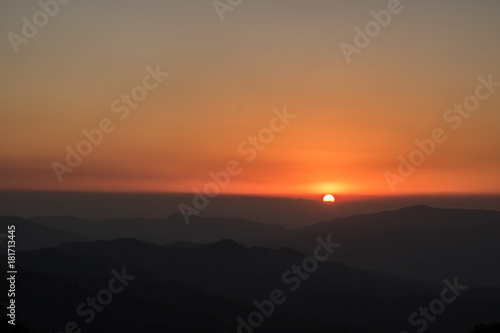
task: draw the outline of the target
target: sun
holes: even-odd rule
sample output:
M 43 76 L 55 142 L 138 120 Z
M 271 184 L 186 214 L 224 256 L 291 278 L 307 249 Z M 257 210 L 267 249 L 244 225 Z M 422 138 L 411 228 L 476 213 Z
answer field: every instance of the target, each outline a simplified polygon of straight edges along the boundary
M 326 195 L 325 195 L 323 199 L 323 202 L 333 203 L 335 200 L 335 198 L 330 194 Z

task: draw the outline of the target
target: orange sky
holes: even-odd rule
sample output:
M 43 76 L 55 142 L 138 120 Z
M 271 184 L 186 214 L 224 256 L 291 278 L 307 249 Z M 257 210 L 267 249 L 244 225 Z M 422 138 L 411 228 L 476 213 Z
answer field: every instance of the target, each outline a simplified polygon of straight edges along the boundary
M 369 194 L 448 193 L 498 193 L 500 188 L 499 128 L 500 124 L 500 86 L 455 130 L 442 118 L 445 111 L 474 93 L 480 76 L 500 82 L 498 1 L 403 2 L 404 10 L 348 64 L 339 46 L 341 42 L 353 43 L 355 26 L 362 27 L 371 20 L 370 11 L 386 9 L 387 1 L 275 1 L 247 1 L 227 14 L 222 23 L 210 2 L 112 1 L 107 2 L 73 2 L 67 5 L 16 54 L 6 37 L 1 45 L 2 80 L 0 84 L 0 189 L 113 191 L 189 192 L 210 182 L 209 172 L 220 172 L 231 159 L 240 162 L 241 173 L 232 177 L 222 193 L 276 194 L 294 196 L 315 193 Z M 407 158 L 416 147 L 414 140 L 429 138 L 434 128 L 442 128 L 449 137 L 405 181 L 396 183 L 394 193 L 383 175 L 387 172 L 397 173 L 400 155 Z M 65 165 L 67 145 L 74 149 L 84 137 L 82 130 L 93 130 L 108 117 L 114 128 L 71 173 L 64 173 L 60 183 L 53 167 L 54 160 Z M 267 127 L 275 115 L 272 110 L 284 108 L 295 117 L 249 162 L 238 150 L 238 146 Z M 168 74 L 122 121 L 123 112 L 114 112 L 111 103 L 142 83 L 149 70 L 157 67 Z M 9 4 L 0 4 L 1 31 L 21 33 L 22 16 L 30 17 L 40 8 L 35 4 Z

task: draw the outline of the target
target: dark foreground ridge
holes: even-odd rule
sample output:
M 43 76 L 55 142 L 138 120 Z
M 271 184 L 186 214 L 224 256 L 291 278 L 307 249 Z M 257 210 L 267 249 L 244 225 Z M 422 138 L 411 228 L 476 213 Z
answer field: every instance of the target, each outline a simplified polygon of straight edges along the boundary
M 497 241 L 500 230 L 500 213 L 495 211 L 448 209 L 437 209 L 427 206 L 414 206 L 398 210 L 336 219 L 293 230 L 237 219 L 197 218 L 192 225 L 186 226 L 174 216 L 166 219 L 154 220 L 140 218 L 91 222 L 75 217 L 46 217 L 27 220 L 14 217 L 0 217 L 0 224 L 16 224 L 18 246 L 31 246 L 32 250 L 17 252 L 16 259 L 20 272 L 16 282 L 16 321 L 25 324 L 34 332 L 65 332 L 66 325 L 88 332 L 203 332 L 251 332 L 387 332 L 416 331 L 425 327 L 425 332 L 456 333 L 485 332 L 496 329 L 485 325 L 497 321 L 500 310 L 499 268 L 500 248 Z M 318 247 L 318 237 L 326 244 L 342 244 L 334 248 Z M 429 309 L 430 320 L 421 312 Z M 253 326 L 260 315 L 263 323 Z M 7 261 L 4 255 L 0 260 L 3 266 Z

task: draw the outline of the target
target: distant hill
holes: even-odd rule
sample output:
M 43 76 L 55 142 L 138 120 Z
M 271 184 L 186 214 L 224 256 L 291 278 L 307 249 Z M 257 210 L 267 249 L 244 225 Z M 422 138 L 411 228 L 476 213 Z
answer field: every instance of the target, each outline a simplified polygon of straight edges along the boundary
M 481 285 L 500 286 L 500 241 L 500 212 L 495 211 L 452 209 L 438 209 L 425 206 L 415 206 L 398 210 L 366 215 L 360 215 L 326 221 L 295 230 L 293 236 L 286 236 L 280 243 L 306 252 L 314 245 L 316 236 L 331 234 L 334 241 L 343 244 L 343 249 L 335 259 L 341 262 L 354 267 L 378 270 L 402 277 L 437 283 L 446 277 L 457 276 L 471 285 Z
M 147 219 L 143 218 L 121 219 L 111 219 L 96 222 L 70 216 L 48 217 L 32 217 L 30 220 L 47 226 L 68 231 L 90 239 L 100 239 L 109 240 L 119 238 L 134 238 L 159 244 L 165 244 L 180 241 L 184 242 L 203 243 L 215 242 L 222 239 L 232 239 L 246 245 L 267 245 L 277 238 L 288 232 L 288 229 L 279 226 L 263 224 L 236 218 L 203 218 L 192 215 L 190 225 L 186 224 L 181 214 L 177 213 L 165 219 Z
M 287 247 L 296 249 L 306 253 L 312 250 L 318 236 L 326 236 L 330 234 L 337 243 L 343 244 L 343 250 L 335 260 L 353 267 L 379 271 L 409 279 L 438 283 L 447 277 L 459 276 L 472 286 L 488 285 L 493 286 L 500 286 L 500 248 L 500 212 L 483 210 L 439 209 L 426 206 L 415 206 L 407 208 L 373 214 L 351 216 L 317 223 L 310 226 L 291 230 L 283 227 L 258 223 L 241 219 L 219 218 L 203 218 L 192 216 L 191 224 L 186 225 L 179 213 L 164 219 L 153 220 L 140 218 L 128 219 L 116 219 L 92 222 L 72 217 L 33 217 L 32 221 L 79 235 L 84 238 L 109 240 L 122 237 L 134 238 L 156 243 L 162 245 L 173 242 L 204 243 L 216 242 L 222 239 L 231 239 L 246 246 L 256 245 L 274 248 Z
M 26 250 L 37 249 L 45 247 L 56 246 L 66 242 L 85 240 L 86 238 L 67 231 L 49 227 L 24 219 L 17 217 L 0 217 L 0 232 L 7 233 L 7 226 L 11 225 L 15 225 L 15 232 L 16 250 Z M 0 244 L 0 248 L 4 247 L 7 243 L 7 239 L 0 239 L 2 241 Z
M 374 196 L 344 195 L 340 194 L 335 195 L 337 201 L 332 205 L 323 203 L 320 196 L 308 199 L 230 195 L 221 194 L 210 200 L 210 204 L 202 211 L 202 216 L 213 216 L 231 218 L 236 217 L 261 223 L 278 225 L 293 228 L 307 226 L 320 221 L 360 214 L 370 214 L 387 210 L 395 210 L 405 207 L 424 204 L 441 208 L 489 209 L 500 211 L 500 195 L 460 195 Z M 102 219 L 139 217 L 153 219 L 161 219 L 180 211 L 178 205 L 182 203 L 192 206 L 194 193 L 177 194 L 173 193 L 112 193 L 90 192 L 24 191 L 0 191 L 0 215 L 20 217 L 70 215 L 93 219 L 97 217 Z
M 276 285 L 281 284 L 281 275 L 294 264 L 299 264 L 306 256 L 302 253 L 292 249 L 284 248 L 274 250 L 260 247 L 253 247 L 247 248 L 231 240 L 222 240 L 212 244 L 190 247 L 169 245 L 162 247 L 149 243 L 145 243 L 132 239 L 120 239 L 114 241 L 80 242 L 64 244 L 57 248 L 75 255 L 89 255 L 128 263 L 141 268 L 155 267 L 158 272 L 162 272 L 168 276 L 184 280 L 196 285 L 211 286 L 207 291 L 227 296 L 231 296 L 250 300 L 256 297 L 265 297 L 273 283 Z M 379 285 L 369 292 L 382 294 L 386 296 L 404 294 L 408 289 L 420 291 L 431 289 L 430 284 L 424 284 L 396 279 L 381 273 L 363 272 L 332 262 L 324 263 L 323 274 L 330 270 L 331 275 L 324 282 L 330 287 L 322 286 L 318 289 L 325 290 L 350 288 L 360 293 L 364 290 L 366 285 L 373 284 L 363 279 L 382 281 Z M 44 269 L 56 269 L 62 265 L 48 265 Z M 358 279 L 352 279 L 351 275 L 358 275 Z M 232 273 L 231 281 L 226 281 Z M 386 279 L 386 286 L 382 284 Z M 258 284 L 261 280 L 263 285 Z M 210 285 L 207 281 L 212 281 Z
M 259 247 L 245 247 L 231 240 L 226 240 L 204 245 L 188 244 L 160 246 L 133 239 L 119 239 L 112 241 L 80 242 L 67 243 L 54 248 L 18 253 L 17 261 L 23 272 L 19 277 L 18 314 L 21 321 L 37 332 L 61 332 L 67 321 L 75 320 L 85 332 L 205 332 L 236 332 L 238 316 L 245 318 L 256 308 L 251 302 L 269 299 L 271 291 L 281 289 L 286 299 L 284 303 L 275 307 L 275 311 L 256 332 L 362 332 L 366 333 L 402 331 L 409 328 L 408 316 L 440 295 L 443 285 L 433 285 L 397 278 L 377 272 L 354 269 L 334 262 L 324 262 L 302 282 L 297 290 L 292 291 L 290 283 L 285 283 L 282 276 L 295 265 L 300 265 L 308 255 L 288 248 L 274 249 Z M 471 289 L 463 293 L 427 331 L 431 333 L 469 333 L 477 323 L 490 322 L 498 317 L 500 309 L 500 289 L 489 288 Z M 121 271 L 122 266 L 129 275 L 136 276 L 122 292 L 114 296 L 114 300 L 96 315 L 96 320 L 87 325 L 74 311 L 78 305 L 108 286 L 112 268 Z M 333 259 L 343 251 L 342 246 L 331 255 Z M 0 256 L 0 263 L 5 262 L 5 256 Z

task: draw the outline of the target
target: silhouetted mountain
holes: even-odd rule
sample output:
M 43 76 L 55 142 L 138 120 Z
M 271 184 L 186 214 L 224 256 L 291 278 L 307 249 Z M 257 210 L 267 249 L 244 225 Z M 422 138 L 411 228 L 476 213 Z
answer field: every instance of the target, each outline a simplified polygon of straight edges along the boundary
M 256 310 L 253 301 L 262 302 L 269 299 L 272 290 L 281 290 L 285 302 L 275 306 L 273 315 L 265 319 L 260 332 L 368 332 L 401 331 L 408 327 L 408 316 L 440 295 L 443 285 L 432 285 L 396 278 L 385 274 L 351 268 L 329 261 L 319 263 L 318 268 L 300 278 L 298 273 L 284 276 L 285 272 L 292 272 L 294 264 L 301 267 L 302 273 L 306 273 L 303 266 L 307 255 L 289 248 L 271 249 L 260 247 L 245 247 L 231 240 L 223 240 L 212 244 L 160 246 L 133 239 L 120 239 L 112 241 L 80 242 L 67 243 L 55 248 L 17 253 L 17 261 L 23 273 L 19 275 L 18 315 L 20 320 L 40 332 L 62 331 L 66 322 L 73 320 L 86 332 L 153 332 L 158 331 L 181 332 L 236 332 L 237 317 L 247 318 L 250 313 Z M 477 323 L 493 321 L 500 310 L 500 303 L 495 297 L 500 294 L 500 290 L 490 288 L 470 289 L 449 306 L 437 322 L 429 326 L 428 332 L 452 333 L 469 333 Z M 103 297 L 99 291 L 108 288 L 113 269 L 122 272 L 135 276 L 104 310 L 96 313 L 96 319 L 88 324 L 74 312 L 76 307 L 90 297 Z M 343 251 L 342 246 L 330 255 L 333 259 Z M 46 301 L 40 307 L 40 299 Z M 5 255 L 0 260 L 5 262 Z
M 113 239 L 123 237 L 131 237 L 160 244 L 173 242 L 204 243 L 216 242 L 222 239 L 231 239 L 247 246 L 255 245 L 276 248 L 285 246 L 309 253 L 314 246 L 317 237 L 331 234 L 335 241 L 345 245 L 335 260 L 353 267 L 382 271 L 396 276 L 437 283 L 448 277 L 460 276 L 464 281 L 472 286 L 488 285 L 493 286 L 500 286 L 500 265 L 491 264 L 500 261 L 500 243 L 496 240 L 500 234 L 500 212 L 480 210 L 438 209 L 427 206 L 415 206 L 398 210 L 366 215 L 358 215 L 321 222 L 303 228 L 291 230 L 271 225 L 266 225 L 239 219 L 192 217 L 191 224 L 187 225 L 180 214 L 175 214 L 166 219 L 154 220 L 137 218 L 91 222 L 80 219 L 60 217 L 33 218 L 33 220 L 51 226 L 59 228 L 93 239 Z
M 324 204 L 319 196 L 311 200 L 287 198 L 232 195 L 221 194 L 210 200 L 210 204 L 203 211 L 203 216 L 235 217 L 266 224 L 273 224 L 291 228 L 297 228 L 307 226 L 317 222 L 336 218 L 362 214 L 368 214 L 422 204 L 443 208 L 488 209 L 500 211 L 500 195 L 446 195 L 406 196 L 402 195 L 392 196 L 354 196 L 338 194 L 334 205 Z M 160 219 L 178 212 L 179 203 L 192 204 L 193 193 L 182 194 L 166 193 L 119 193 L 36 191 L 0 191 L 1 215 L 20 217 L 70 215 L 93 219 L 97 217 L 104 219 L 132 217 L 139 217 L 153 219 Z
M 15 234 L 16 248 L 19 250 L 24 250 L 37 249 L 50 246 L 56 246 L 66 242 L 78 241 L 86 239 L 84 237 L 76 235 L 66 231 L 48 227 L 34 222 L 17 217 L 0 217 L 0 229 L 2 233 L 7 233 L 7 226 L 11 225 L 15 225 Z M 0 247 L 7 245 L 7 239 L 1 240 Z
M 500 286 L 500 264 L 500 243 L 498 239 L 500 232 L 500 212 L 494 211 L 450 209 L 437 209 L 426 206 L 415 206 L 393 211 L 388 211 L 376 214 L 352 216 L 318 223 L 311 226 L 295 230 L 295 234 L 283 242 L 288 246 L 306 251 L 313 246 L 318 235 L 331 234 L 334 241 L 345 245 L 336 258 L 340 262 L 355 267 L 378 270 L 402 277 L 437 283 L 447 277 L 459 276 L 465 283 L 476 286 L 485 285 Z
M 206 243 L 215 242 L 222 239 L 231 239 L 246 245 L 264 245 L 287 232 L 286 228 L 273 225 L 267 225 L 241 219 L 221 218 L 202 218 L 192 215 L 190 225 L 186 224 L 181 214 L 177 213 L 167 218 L 154 220 L 141 218 L 125 219 L 113 219 L 95 222 L 91 222 L 84 219 L 61 217 L 33 217 L 29 219 L 41 224 L 75 233 L 91 239 L 104 239 L 109 240 L 119 238 L 131 237 L 160 244 L 165 244 L 178 241 L 198 243 Z

